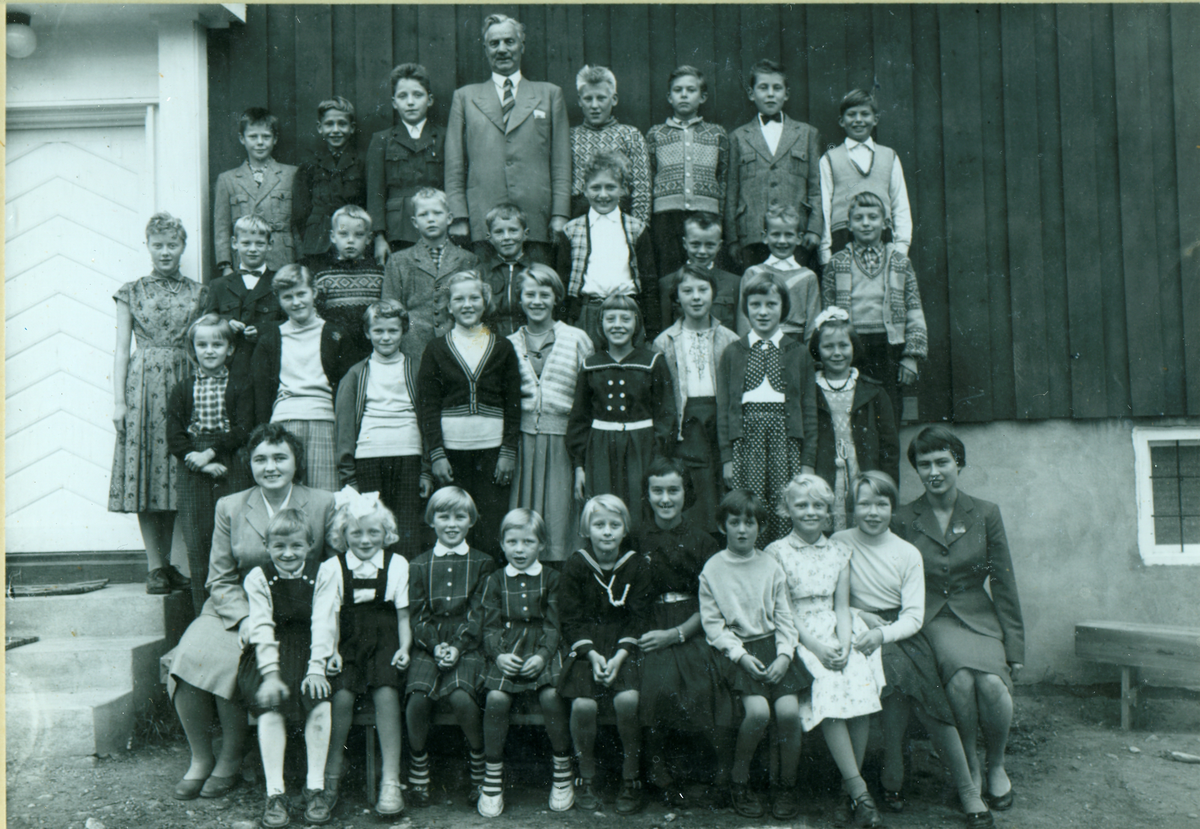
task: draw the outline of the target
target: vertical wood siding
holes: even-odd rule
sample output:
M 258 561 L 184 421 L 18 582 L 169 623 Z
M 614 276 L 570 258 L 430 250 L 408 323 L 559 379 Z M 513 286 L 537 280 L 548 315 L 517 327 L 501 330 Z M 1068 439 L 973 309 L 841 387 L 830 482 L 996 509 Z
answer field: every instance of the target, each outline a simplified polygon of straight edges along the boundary
M 295 164 L 314 143 L 317 101 L 338 93 L 358 107 L 360 145 L 393 122 L 385 76 L 395 63 L 412 60 L 425 64 L 434 78 L 432 118 L 444 123 L 453 89 L 487 77 L 478 28 L 487 12 L 505 10 L 528 27 L 524 74 L 564 87 L 573 124 L 582 120 L 573 90 L 575 72 L 586 62 L 609 65 L 619 78 L 618 117 L 644 130 L 669 115 L 664 82 L 673 66 L 689 62 L 709 75 L 705 117 L 730 129 L 752 117 L 744 73 L 760 56 L 783 60 L 790 70 L 789 113 L 818 127 L 825 143 L 839 142 L 838 101 L 852 87 L 874 88 L 882 108 L 877 140 L 896 149 L 905 168 L 915 223 L 912 257 L 920 278 L 932 342 L 920 387 L 920 417 L 961 421 L 1200 414 L 1200 14 L 1198 5 L 809 5 L 613 5 L 469 5 L 251 5 L 246 25 L 210 33 L 211 176 L 241 162 L 235 121 L 245 107 L 267 104 L 283 121 L 277 157 Z

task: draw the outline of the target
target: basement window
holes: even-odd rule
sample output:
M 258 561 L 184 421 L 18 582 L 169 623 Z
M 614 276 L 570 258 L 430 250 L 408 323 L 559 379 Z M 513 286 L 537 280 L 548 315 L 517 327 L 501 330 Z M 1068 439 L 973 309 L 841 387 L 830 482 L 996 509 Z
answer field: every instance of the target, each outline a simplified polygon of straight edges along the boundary
M 1200 428 L 1135 427 L 1133 431 L 1135 461 L 1139 551 L 1145 564 L 1200 565 Z

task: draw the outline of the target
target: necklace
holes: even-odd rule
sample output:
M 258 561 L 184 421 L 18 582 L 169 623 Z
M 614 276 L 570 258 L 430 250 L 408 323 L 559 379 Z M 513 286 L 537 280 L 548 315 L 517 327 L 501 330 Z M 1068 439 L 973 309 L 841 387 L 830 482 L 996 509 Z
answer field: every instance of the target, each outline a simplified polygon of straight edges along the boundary
M 178 294 L 183 284 L 183 280 L 175 276 L 168 276 L 156 275 L 155 279 L 165 284 L 165 286 L 170 293 L 174 294 Z
M 852 376 L 847 376 L 846 380 L 840 386 L 836 387 L 831 383 L 827 377 L 824 378 L 827 386 L 831 391 L 837 392 L 844 391 L 853 378 Z

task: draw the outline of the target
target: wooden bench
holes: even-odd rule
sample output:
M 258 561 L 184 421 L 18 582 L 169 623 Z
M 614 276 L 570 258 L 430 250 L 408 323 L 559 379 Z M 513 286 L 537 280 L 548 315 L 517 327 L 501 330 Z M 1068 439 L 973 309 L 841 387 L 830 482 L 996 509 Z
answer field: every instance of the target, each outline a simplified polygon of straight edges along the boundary
M 1126 731 L 1132 727 L 1138 704 L 1138 690 L 1140 684 L 1170 687 L 1200 687 L 1200 628 L 1120 622 L 1086 622 L 1075 625 L 1075 652 L 1078 657 L 1091 661 L 1116 665 L 1121 668 L 1121 728 Z

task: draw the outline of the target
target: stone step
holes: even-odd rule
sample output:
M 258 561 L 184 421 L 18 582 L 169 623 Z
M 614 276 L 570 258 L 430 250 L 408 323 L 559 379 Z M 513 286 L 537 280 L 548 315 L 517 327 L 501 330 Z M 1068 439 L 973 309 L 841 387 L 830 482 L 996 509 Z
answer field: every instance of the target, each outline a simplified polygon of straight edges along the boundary
M 5 598 L 6 636 L 37 636 L 43 639 L 60 637 L 157 636 L 176 642 L 193 615 L 190 592 L 176 591 L 166 596 L 145 594 L 144 584 L 110 584 L 100 590 L 79 595 L 26 598 Z
M 69 693 L 17 692 L 14 685 L 23 687 L 25 683 L 9 683 L 5 701 L 6 713 L 6 748 L 9 761 L 22 762 L 35 757 L 80 757 L 94 754 L 109 755 L 125 750 L 133 730 L 137 709 L 133 692 L 116 688 L 97 688 Z
M 98 688 L 113 688 L 136 691 L 143 698 L 153 694 L 158 674 L 158 660 L 168 649 L 166 640 L 160 635 L 133 637 L 49 637 L 6 653 L 6 678 L 12 681 L 21 681 L 43 693 L 54 694 L 84 692 Z

